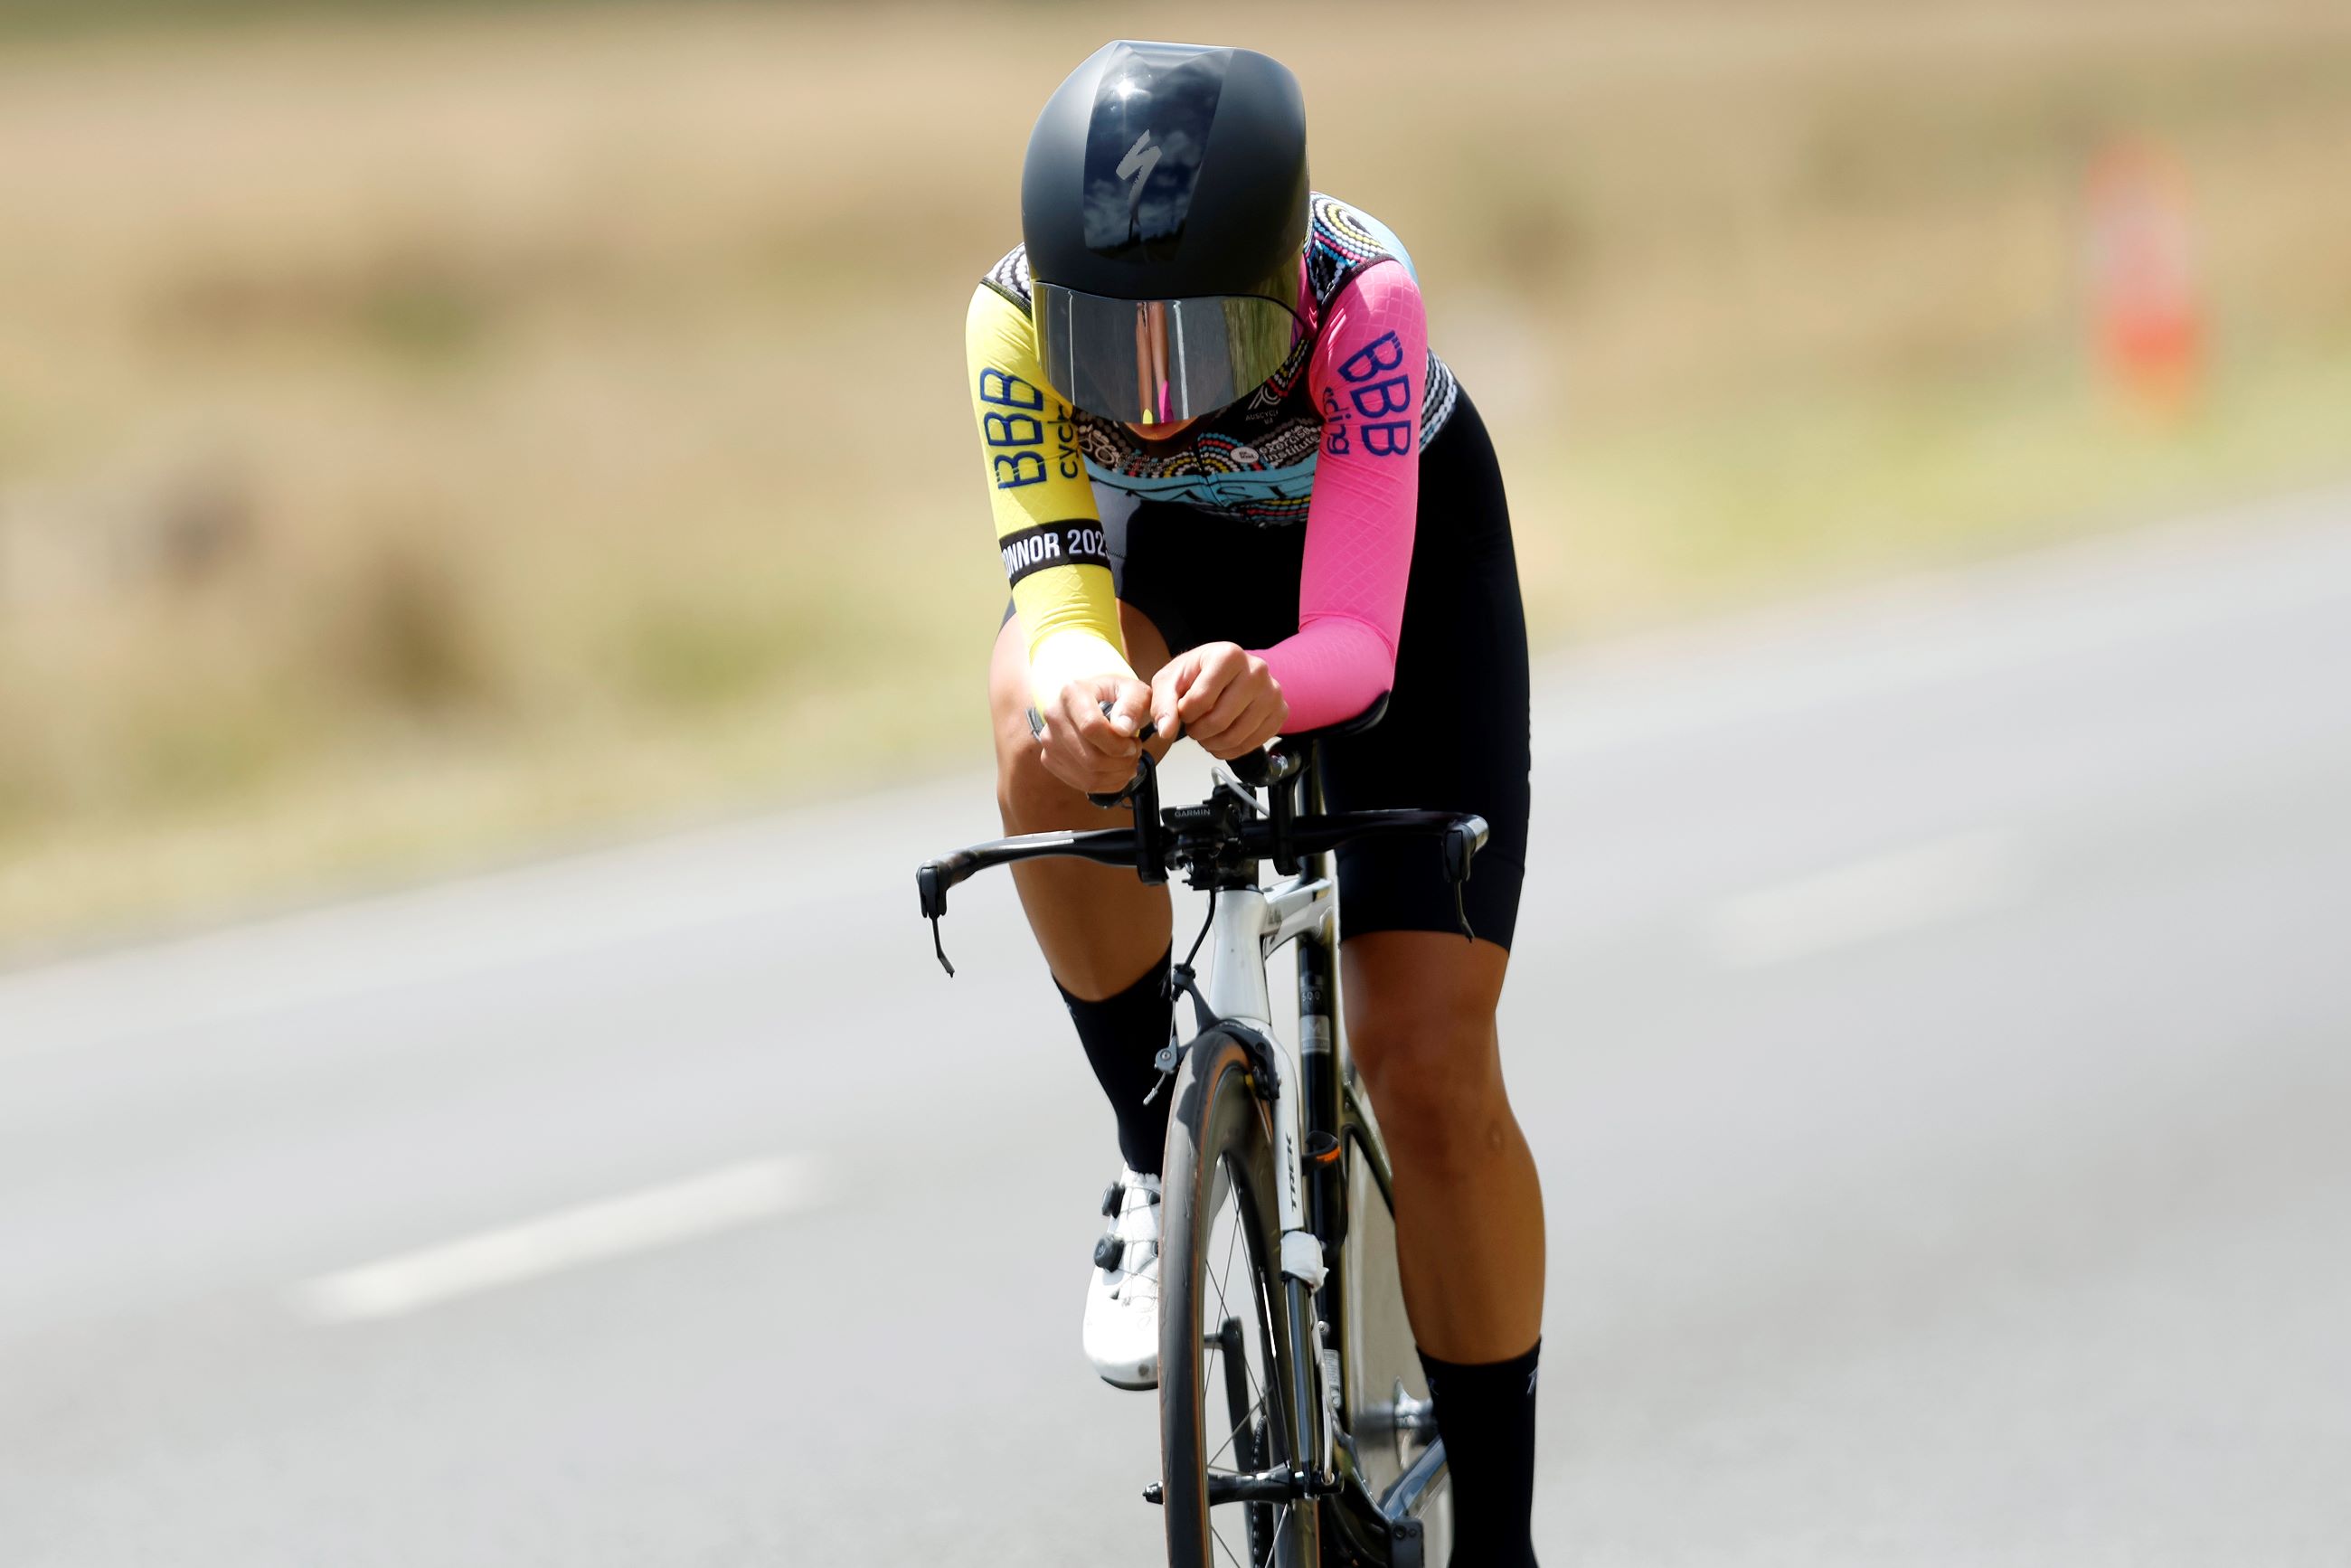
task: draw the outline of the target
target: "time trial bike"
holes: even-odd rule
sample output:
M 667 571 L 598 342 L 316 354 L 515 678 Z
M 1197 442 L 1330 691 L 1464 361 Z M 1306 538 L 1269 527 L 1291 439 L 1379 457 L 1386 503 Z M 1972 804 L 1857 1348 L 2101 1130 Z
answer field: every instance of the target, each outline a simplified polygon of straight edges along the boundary
M 1488 831 L 1477 815 L 1405 810 L 1326 811 L 1320 779 L 1320 740 L 1376 722 L 1384 703 L 1346 726 L 1283 739 L 1220 766 L 1207 800 L 1163 810 L 1149 753 L 1124 793 L 1094 801 L 1132 807 L 1132 826 L 1021 835 L 972 846 L 922 865 L 917 885 L 941 964 L 953 975 L 938 934 L 950 889 L 982 870 L 1037 857 L 1071 856 L 1134 868 L 1147 884 L 1177 872 L 1210 899 L 1207 923 L 1170 982 L 1191 998 L 1196 1032 L 1159 1052 L 1160 1091 L 1174 1094 L 1163 1172 L 1160 1382 L 1163 1474 L 1144 1494 L 1163 1508 L 1169 1562 L 1176 1568 L 1424 1568 L 1448 1561 L 1452 1531 L 1447 1460 L 1405 1312 L 1395 1258 L 1390 1167 L 1374 1113 L 1346 1051 L 1335 957 L 1342 924 L 1331 852 L 1352 841 L 1427 837 L 1458 891 Z M 1298 1006 L 1295 1046 L 1276 1038 L 1268 969 L 1273 953 L 1294 946 Z M 1209 952 L 1205 985 L 1192 960 Z M 1281 881 L 1262 885 L 1266 863 Z

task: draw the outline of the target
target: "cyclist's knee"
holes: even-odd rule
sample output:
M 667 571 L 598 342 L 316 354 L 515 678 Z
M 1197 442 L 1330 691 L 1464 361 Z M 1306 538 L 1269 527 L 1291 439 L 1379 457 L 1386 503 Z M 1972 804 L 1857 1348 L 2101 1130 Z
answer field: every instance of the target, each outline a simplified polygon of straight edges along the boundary
M 1113 825 L 1105 814 L 1092 806 L 1081 792 L 1052 775 L 1043 765 L 1040 748 L 1029 724 L 1025 674 L 1016 705 L 1008 711 L 999 699 L 996 718 L 997 740 L 997 792 L 1000 816 L 1007 832 L 1015 833 Z
M 1350 1039 L 1388 1142 L 1447 1165 L 1474 1155 L 1496 1136 L 1510 1113 L 1499 1071 L 1494 1069 L 1495 1042 L 1491 1018 L 1395 1020 L 1350 1031 Z
M 1025 644 L 1017 620 L 1008 620 L 1000 629 L 990 656 L 988 675 L 990 707 L 999 753 L 1014 734 L 1025 738 L 1030 735 L 1027 716 L 1032 698 Z
M 1112 825 L 1104 813 L 1092 807 L 1083 795 L 1046 770 L 1037 744 L 1030 740 L 998 746 L 998 796 L 1000 815 L 1008 833 L 1050 831 L 1068 827 L 1096 827 Z
M 1019 831 L 1039 825 L 1041 817 L 1066 810 L 1070 790 L 1044 770 L 1029 716 L 1031 695 L 1025 655 L 1015 622 L 1008 622 L 999 639 L 990 666 L 990 703 L 997 763 L 998 805 L 1008 831 Z
M 1487 998 L 1438 983 L 1360 986 L 1350 1001 L 1349 1040 L 1388 1142 L 1398 1159 L 1422 1170 L 1472 1170 L 1508 1143 L 1511 1114 L 1501 1078 L 1494 1015 Z

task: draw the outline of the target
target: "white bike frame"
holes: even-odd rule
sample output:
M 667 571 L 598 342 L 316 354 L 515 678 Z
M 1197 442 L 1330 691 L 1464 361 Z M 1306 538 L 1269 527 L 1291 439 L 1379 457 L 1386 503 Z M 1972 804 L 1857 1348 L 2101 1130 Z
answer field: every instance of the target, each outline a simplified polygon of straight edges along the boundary
M 1247 1025 L 1280 1046 L 1283 1070 L 1274 1089 L 1272 1113 L 1280 1182 L 1280 1262 L 1284 1274 L 1319 1291 L 1325 1278 L 1321 1242 L 1309 1228 L 1301 1174 L 1304 1168 L 1301 1099 L 1302 1073 L 1298 1051 L 1278 1039 L 1273 1030 L 1268 966 L 1273 953 L 1289 942 L 1328 925 L 1335 911 L 1334 884 L 1328 875 L 1300 875 L 1271 889 L 1228 890 L 1215 894 L 1208 945 L 1214 957 L 1206 995 L 1210 1010 L 1218 1017 Z

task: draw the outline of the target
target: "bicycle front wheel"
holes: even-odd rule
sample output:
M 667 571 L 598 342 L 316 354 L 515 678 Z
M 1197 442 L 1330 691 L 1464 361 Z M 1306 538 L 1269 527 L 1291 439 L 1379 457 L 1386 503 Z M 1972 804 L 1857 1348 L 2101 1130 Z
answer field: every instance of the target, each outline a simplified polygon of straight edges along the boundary
M 1311 1500 L 1230 1499 L 1247 1477 L 1282 1476 L 1298 1466 L 1288 1390 L 1302 1348 L 1292 1343 L 1279 1268 L 1280 1228 L 1270 1107 L 1257 1094 L 1247 1051 L 1238 1042 L 1213 1030 L 1188 1049 L 1177 1080 L 1163 1179 L 1161 1408 L 1166 1541 L 1173 1568 L 1318 1568 L 1318 1513 Z

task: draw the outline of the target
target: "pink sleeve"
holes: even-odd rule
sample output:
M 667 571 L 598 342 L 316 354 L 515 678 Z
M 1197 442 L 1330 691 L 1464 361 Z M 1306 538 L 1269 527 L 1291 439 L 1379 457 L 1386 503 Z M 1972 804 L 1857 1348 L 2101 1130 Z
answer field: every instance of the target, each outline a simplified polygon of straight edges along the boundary
M 1298 632 L 1261 653 L 1289 701 L 1288 730 L 1295 733 L 1351 718 L 1392 685 L 1413 544 L 1418 489 L 1418 438 L 1426 372 L 1426 323 L 1418 287 L 1402 264 L 1388 259 L 1365 269 L 1332 298 L 1310 370 L 1310 387 L 1325 421 L 1305 528 Z

